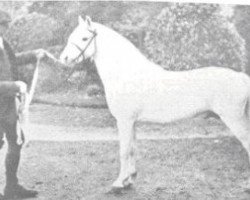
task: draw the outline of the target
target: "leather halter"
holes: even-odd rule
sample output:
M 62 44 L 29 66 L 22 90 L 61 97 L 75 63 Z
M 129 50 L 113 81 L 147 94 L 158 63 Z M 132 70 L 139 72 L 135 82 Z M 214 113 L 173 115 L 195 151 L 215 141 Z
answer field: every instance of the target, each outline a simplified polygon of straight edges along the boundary
M 81 49 L 77 44 L 73 43 L 72 43 L 80 52 L 78 56 L 74 59 L 72 61 L 70 64 L 77 64 L 76 60 L 77 61 L 82 55 L 84 59 L 84 54 L 89 46 L 97 35 L 97 34 L 96 30 L 89 30 L 89 31 L 94 34 L 93 35 L 88 42 L 84 49 Z M 64 80 L 62 81 L 50 90 L 49 89 L 48 93 L 52 92 L 58 88 L 64 83 L 68 81 L 68 80 L 75 71 L 79 70 L 79 67 L 75 66 L 73 67 L 72 67 L 70 71 Z
M 77 44 L 73 43 L 71 44 L 74 45 L 80 52 L 80 54 L 71 62 L 75 64 L 78 59 L 79 59 L 82 55 L 84 59 L 84 54 L 87 49 L 97 35 L 97 34 L 96 30 L 89 30 L 93 35 L 88 42 L 84 49 L 81 49 Z

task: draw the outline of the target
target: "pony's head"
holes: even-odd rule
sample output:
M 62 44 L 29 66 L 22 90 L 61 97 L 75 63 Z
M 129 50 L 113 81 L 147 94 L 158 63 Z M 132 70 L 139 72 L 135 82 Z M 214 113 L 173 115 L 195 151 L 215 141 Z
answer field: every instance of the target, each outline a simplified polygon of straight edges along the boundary
M 73 31 L 69 37 L 68 40 L 67 44 L 60 56 L 60 61 L 65 64 L 75 64 L 80 62 L 85 59 L 89 58 L 93 58 L 94 55 L 96 50 L 95 40 L 96 32 L 93 26 L 93 23 L 90 17 L 86 16 L 85 20 L 80 16 L 79 15 L 78 21 L 78 25 Z

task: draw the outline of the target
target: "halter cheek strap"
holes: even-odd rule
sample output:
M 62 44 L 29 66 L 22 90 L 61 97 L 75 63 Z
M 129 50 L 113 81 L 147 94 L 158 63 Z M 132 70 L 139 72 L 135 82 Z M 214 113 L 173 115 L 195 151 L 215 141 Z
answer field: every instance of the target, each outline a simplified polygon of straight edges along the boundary
M 84 59 L 84 54 L 87 49 L 91 43 L 97 35 L 97 34 L 96 30 L 89 30 L 89 31 L 94 34 L 93 35 L 89 41 L 84 49 L 81 49 L 77 44 L 73 43 L 71 44 L 74 45 L 80 52 L 80 53 L 72 62 L 72 64 L 75 64 L 78 59 L 79 59 L 82 55 Z M 49 89 L 49 93 L 60 87 L 63 83 L 67 81 L 76 70 L 79 70 L 79 68 L 76 64 L 76 66 L 74 66 L 66 76 L 66 78 L 58 84 L 55 86 L 57 87 L 55 87 L 50 90 Z
M 97 35 L 97 34 L 96 30 L 89 30 L 93 35 L 90 39 L 88 43 L 87 44 L 84 49 L 81 49 L 77 44 L 73 43 L 71 44 L 74 45 L 80 52 L 80 54 L 71 62 L 74 63 L 75 63 L 82 55 L 84 60 L 85 58 L 84 54 L 89 46 Z

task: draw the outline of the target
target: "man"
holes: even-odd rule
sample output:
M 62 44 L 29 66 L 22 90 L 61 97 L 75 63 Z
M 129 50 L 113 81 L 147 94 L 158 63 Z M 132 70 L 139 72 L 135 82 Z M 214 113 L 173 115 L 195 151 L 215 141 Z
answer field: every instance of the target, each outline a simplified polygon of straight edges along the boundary
M 23 132 L 19 125 L 19 107 L 22 99 L 18 94 L 26 93 L 26 84 L 22 81 L 20 76 L 18 72 L 18 66 L 30 63 L 36 63 L 36 61 L 42 57 L 43 52 L 38 50 L 32 52 L 22 53 L 15 55 L 12 50 L 10 46 L 3 38 L 4 34 L 8 28 L 9 23 L 11 20 L 10 16 L 5 12 L 0 10 L 0 150 L 3 145 L 3 138 L 5 134 L 8 144 L 8 150 L 5 161 L 6 173 L 6 185 L 4 189 L 4 196 L 0 195 L 0 199 L 28 198 L 35 197 L 38 193 L 35 191 L 26 189 L 18 183 L 17 173 L 20 157 L 20 153 L 22 146 L 23 141 L 24 137 Z

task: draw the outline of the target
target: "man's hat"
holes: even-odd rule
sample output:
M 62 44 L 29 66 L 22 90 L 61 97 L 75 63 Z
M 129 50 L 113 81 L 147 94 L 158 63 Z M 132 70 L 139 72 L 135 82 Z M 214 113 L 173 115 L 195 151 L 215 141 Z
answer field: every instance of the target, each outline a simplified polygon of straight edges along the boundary
M 11 18 L 9 14 L 7 12 L 0 10 L 0 25 L 3 24 L 9 24 L 7 23 L 11 22 Z

